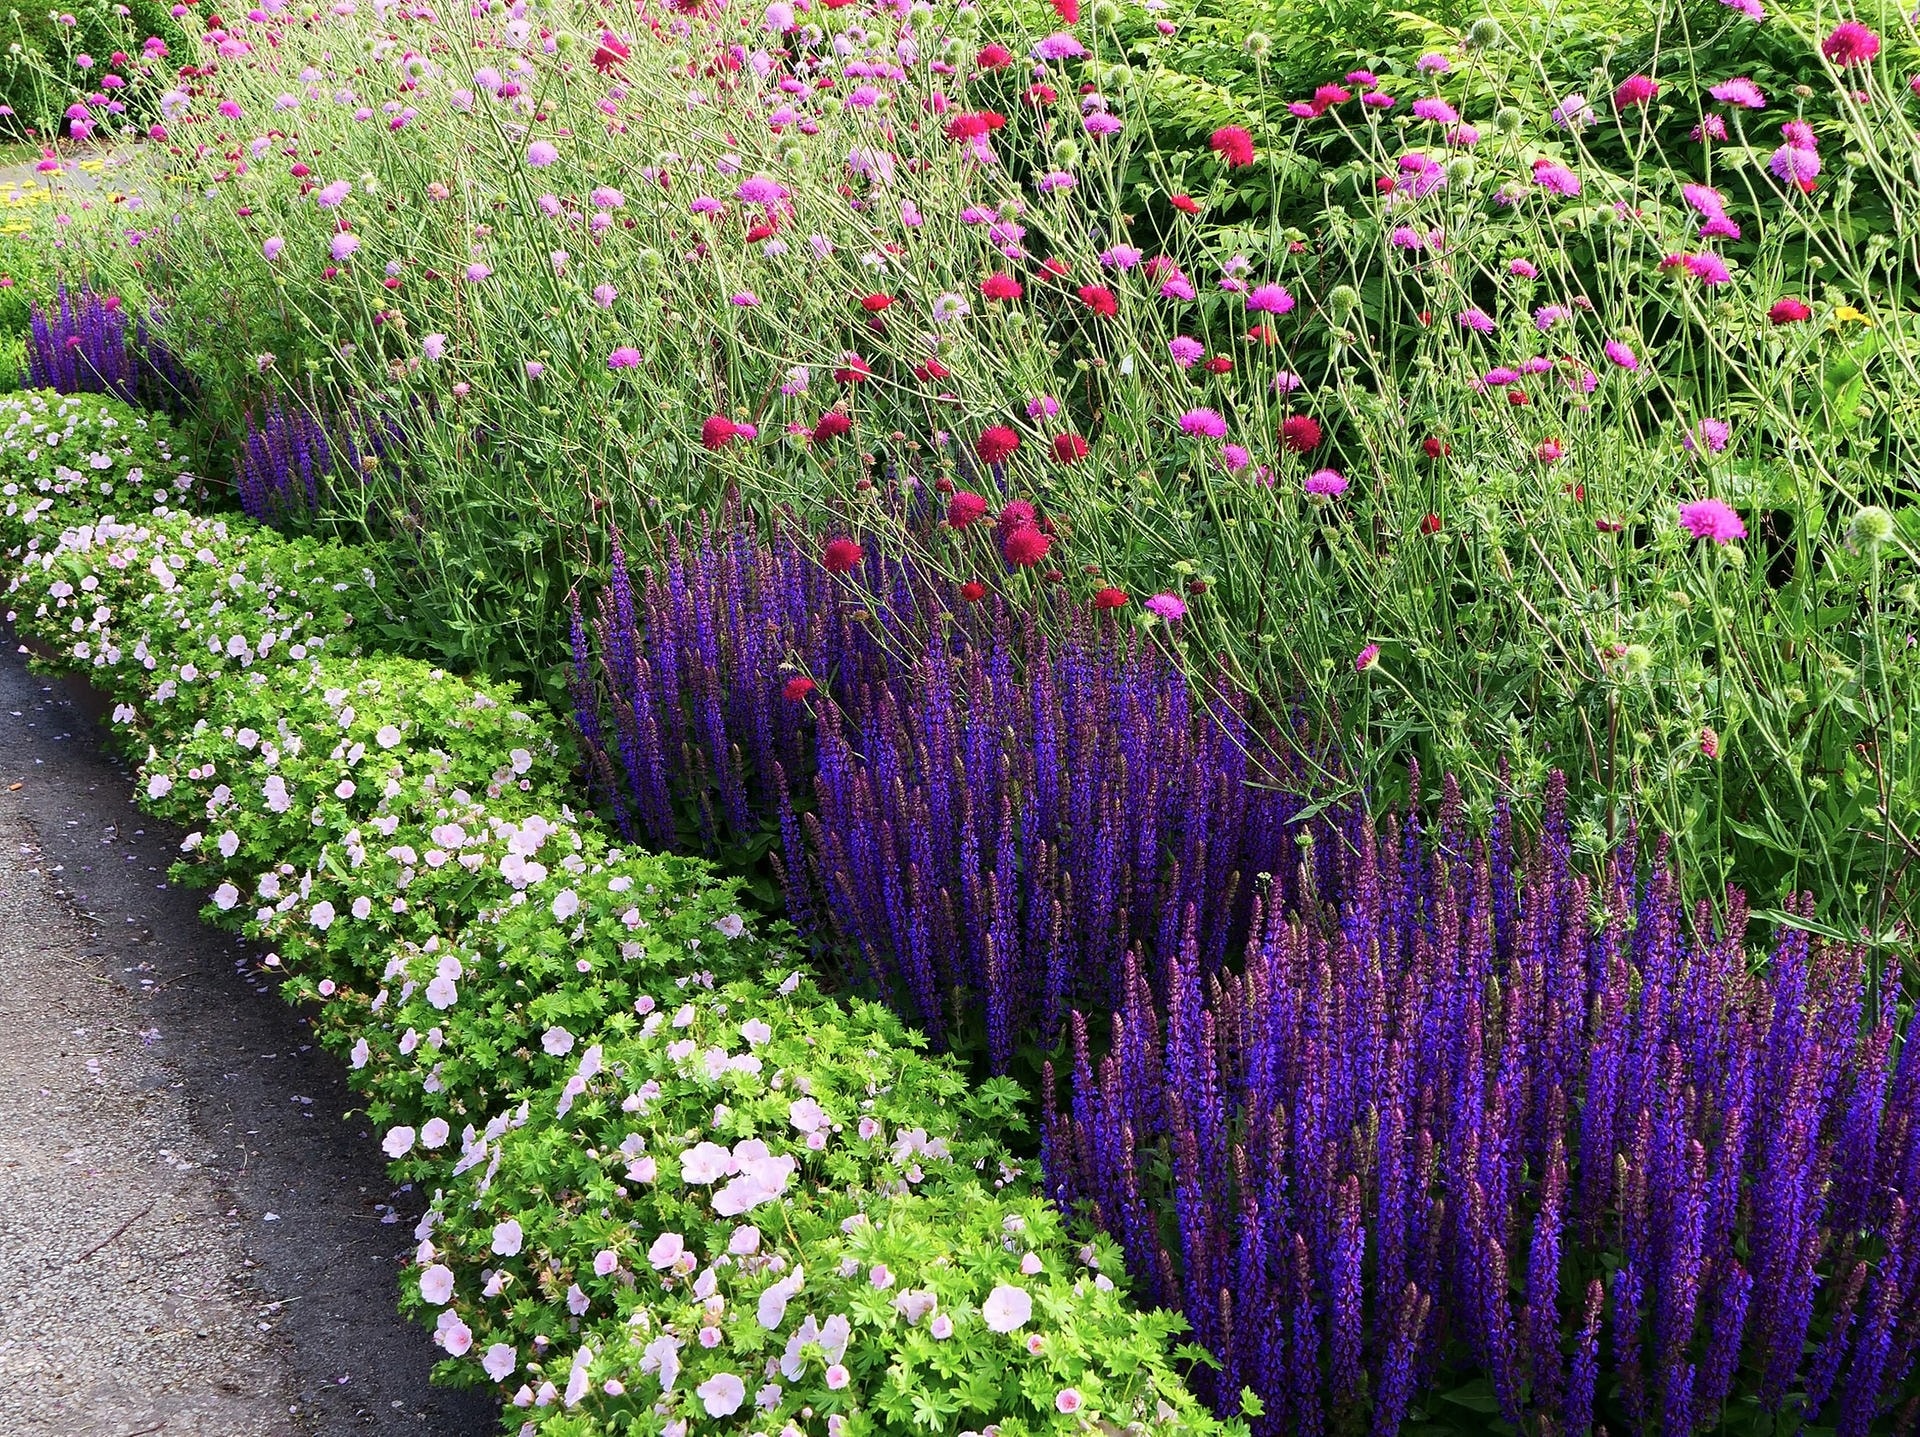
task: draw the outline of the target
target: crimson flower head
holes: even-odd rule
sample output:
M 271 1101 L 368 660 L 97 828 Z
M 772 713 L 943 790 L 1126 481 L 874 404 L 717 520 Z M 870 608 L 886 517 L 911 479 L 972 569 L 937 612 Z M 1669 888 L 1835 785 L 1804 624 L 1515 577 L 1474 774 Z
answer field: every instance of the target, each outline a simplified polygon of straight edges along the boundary
M 1202 209 L 1200 203 L 1184 193 L 1170 196 L 1170 202 L 1177 210 L 1189 215 L 1198 215 Z
M 1319 445 L 1323 436 L 1319 424 L 1312 417 L 1305 415 L 1292 415 L 1285 420 L 1281 428 L 1280 437 L 1285 448 L 1296 453 L 1306 453 Z
M 835 369 L 833 372 L 835 380 L 844 384 L 858 384 L 872 377 L 871 367 L 857 353 L 847 352 L 843 357 L 843 366 Z
M 808 677 L 798 676 L 787 679 L 781 692 L 786 700 L 793 703 L 802 703 L 816 688 L 815 681 Z
M 992 426 L 982 431 L 975 444 L 976 452 L 982 462 L 990 465 L 1003 462 L 1020 446 L 1019 436 L 1012 429 L 1005 426 Z
M 950 377 L 951 371 L 937 360 L 930 357 L 915 367 L 914 374 L 924 382 L 932 382 Z
M 1077 288 L 1077 294 L 1081 301 L 1096 314 L 1106 318 L 1116 316 L 1118 308 L 1117 300 L 1113 293 L 1104 287 L 1088 285 Z
M 838 537 L 828 541 L 823 550 L 822 561 L 827 571 L 838 574 L 849 572 L 862 562 L 864 555 L 862 546 L 850 538 Z
M 1109 586 L 1099 590 L 1093 595 L 1092 602 L 1094 607 L 1099 610 L 1112 610 L 1123 606 L 1129 601 L 1126 593 L 1118 588 Z
M 946 138 L 956 141 L 975 140 L 1004 127 L 1006 120 L 1003 115 L 992 111 L 964 112 L 951 118 L 945 128 Z
M 969 603 L 978 603 L 984 598 L 987 591 L 985 585 L 978 581 L 969 581 L 961 585 L 959 592 L 962 599 Z
M 1035 525 L 1037 517 L 1036 510 L 1030 502 L 1016 499 L 1008 502 L 997 517 L 997 524 L 1004 533 L 1023 526 Z
M 593 55 L 592 62 L 595 68 L 605 74 L 630 57 L 629 47 L 611 32 L 604 32 Z
M 1768 317 L 1771 323 L 1777 326 L 1792 323 L 1803 322 L 1811 318 L 1812 311 L 1809 306 L 1799 299 L 1791 297 L 1783 297 L 1775 302 L 1768 311 Z
M 872 293 L 863 297 L 860 301 L 862 308 L 870 314 L 876 314 L 884 311 L 896 302 L 895 297 L 882 293 Z
M 1424 454 L 1431 459 L 1438 459 L 1451 453 L 1451 444 L 1437 437 L 1430 436 L 1423 440 L 1422 447 Z
M 816 422 L 810 437 L 813 442 L 818 443 L 844 436 L 849 432 L 852 426 L 850 418 L 843 412 L 831 409 L 824 412 Z
M 1420 527 L 1423 534 L 1431 536 L 1440 532 L 1442 527 L 1442 521 L 1436 513 L 1429 512 L 1422 520 Z
M 1003 553 L 1008 562 L 1016 567 L 1029 567 L 1039 562 L 1050 551 L 1052 539 L 1036 526 L 1029 524 L 1013 528 L 1004 535 L 1002 542 Z
M 1620 110 L 1644 106 L 1658 94 L 1659 85 L 1648 76 L 1636 74 L 1625 78 L 1616 89 L 1614 97 L 1615 107 Z
M 1080 18 L 1080 11 L 1079 0 L 1049 0 L 1053 8 L 1064 24 L 1071 26 L 1078 23 Z
M 1089 451 L 1088 443 L 1084 438 L 1071 432 L 1055 435 L 1051 442 L 1052 453 L 1056 461 L 1063 464 L 1078 463 L 1086 457 Z
M 1225 355 L 1215 355 L 1205 361 L 1203 367 L 1208 372 L 1216 375 L 1225 374 L 1231 372 L 1233 367 L 1232 359 Z
M 706 419 L 702 427 L 702 446 L 710 451 L 718 451 L 724 449 L 739 433 L 739 428 L 731 419 L 721 415 L 713 415 Z
M 981 294 L 989 300 L 1000 301 L 1018 300 L 1021 296 L 1023 291 L 1019 282 L 1011 276 L 1004 273 L 995 272 L 982 281 L 980 287 Z
M 1057 92 L 1049 85 L 1042 83 L 1034 83 L 1025 93 L 1026 101 L 1036 108 L 1054 103 L 1058 98 Z
M 1837 66 L 1864 64 L 1872 60 L 1881 49 L 1881 38 L 1862 22 L 1850 20 L 1838 24 L 1822 42 L 1821 51 L 1831 63 Z
M 1014 55 L 1006 47 L 996 43 L 991 43 L 982 47 L 975 59 L 982 70 L 995 71 L 1009 67 L 1014 62 Z
M 965 528 L 981 520 L 986 514 L 988 506 L 985 497 L 970 491 L 962 491 L 953 495 L 949 503 L 948 520 L 950 527 L 957 529 Z
M 1253 163 L 1255 156 L 1253 141 L 1250 131 L 1238 126 L 1227 126 L 1214 130 L 1209 139 L 1209 146 L 1231 167 L 1243 167 Z

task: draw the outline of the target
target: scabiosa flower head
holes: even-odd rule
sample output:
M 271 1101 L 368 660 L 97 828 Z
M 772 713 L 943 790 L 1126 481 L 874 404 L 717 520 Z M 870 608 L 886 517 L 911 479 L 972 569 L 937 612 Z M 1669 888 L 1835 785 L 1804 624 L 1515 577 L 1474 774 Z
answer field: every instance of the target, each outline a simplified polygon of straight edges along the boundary
M 1711 760 L 1720 757 L 1721 741 L 1716 730 L 1710 726 L 1703 726 L 1699 735 L 1699 747 L 1702 755 Z
M 274 236 L 264 241 L 261 247 L 263 257 L 270 262 L 276 260 L 284 249 L 285 241 L 282 237 Z
M 990 465 L 1003 462 L 1017 450 L 1020 444 L 1020 438 L 1014 430 L 1005 426 L 991 426 L 981 432 L 975 443 L 975 451 L 982 462 Z
M 1056 32 L 1035 43 L 1030 52 L 1032 58 L 1043 61 L 1056 61 L 1083 58 L 1088 52 L 1077 38 L 1066 32 Z
M 705 420 L 702 427 L 702 445 L 709 451 L 721 451 L 739 435 L 739 427 L 728 417 L 714 414 Z
M 1016 567 L 1029 567 L 1039 562 L 1051 550 L 1052 538 L 1034 524 L 1016 526 L 1005 533 L 1002 539 L 1002 552 L 1008 563 Z
M 1482 334 L 1492 333 L 1496 327 L 1493 318 L 1480 308 L 1474 307 L 1463 311 L 1456 316 L 1458 323 L 1464 328 Z
M 1334 498 L 1345 492 L 1349 485 L 1349 480 L 1337 470 L 1326 468 L 1311 472 L 1305 479 L 1303 487 L 1309 495 L 1322 500 Z
M 1821 43 L 1821 53 L 1836 66 L 1860 65 L 1871 61 L 1881 49 L 1881 38 L 1862 22 L 1850 20 L 1839 23 Z
M 1209 137 L 1209 147 L 1231 167 L 1243 167 L 1253 163 L 1255 156 L 1253 140 L 1249 131 L 1239 126 L 1225 126 L 1215 130 Z
M 1004 273 L 995 272 L 982 281 L 980 285 L 980 291 L 985 298 L 991 301 L 1008 301 L 1020 299 L 1023 291 L 1021 284 L 1011 276 Z
M 1554 107 L 1550 116 L 1551 121 L 1557 128 L 1576 131 L 1593 122 L 1596 114 L 1584 94 L 1576 93 L 1567 97 Z
M 1607 359 L 1621 369 L 1631 372 L 1638 369 L 1640 362 L 1634 350 L 1624 342 L 1616 340 L 1608 340 L 1603 347 Z
M 822 554 L 822 564 L 829 572 L 839 574 L 848 573 L 861 563 L 865 553 L 862 546 L 851 538 L 837 537 L 826 542 Z
M 1658 95 L 1659 84 L 1648 76 L 1635 74 L 1624 79 L 1615 90 L 1614 99 L 1616 109 L 1622 110 L 1644 106 Z
M 1205 408 L 1195 408 L 1182 413 L 1178 421 L 1181 431 L 1191 437 L 1223 438 L 1227 431 L 1226 421 L 1217 411 Z
M 945 324 L 952 323 L 970 312 L 970 307 L 964 297 L 957 293 L 947 291 L 934 299 L 929 312 L 936 323 Z
M 1698 420 L 1691 430 L 1682 435 L 1683 447 L 1690 451 L 1696 450 L 1697 444 L 1703 445 L 1711 452 L 1716 454 L 1724 451 L 1730 439 L 1731 427 L 1725 420 L 1709 417 Z
M 637 348 L 630 346 L 620 346 L 611 351 L 607 360 L 607 367 L 612 370 L 632 369 L 639 367 L 642 361 L 641 353 Z
M 350 232 L 343 231 L 335 234 L 330 241 L 329 252 L 336 263 L 344 262 L 356 252 L 361 245 L 357 236 Z
M 535 168 L 544 168 L 556 162 L 559 156 L 557 148 L 550 142 L 542 140 L 530 143 L 525 152 L 525 160 L 528 165 Z
M 1380 646 L 1374 643 L 1369 643 L 1362 648 L 1355 657 L 1354 666 L 1356 673 L 1365 673 L 1379 662 Z
M 425 336 L 422 341 L 422 352 L 428 360 L 437 362 L 443 359 L 448 347 L 448 337 L 441 333 L 432 333 Z
M 1056 461 L 1063 464 L 1075 464 L 1085 459 L 1089 451 L 1087 440 L 1077 434 L 1069 432 L 1054 436 L 1051 442 L 1051 450 Z
M 977 603 L 983 600 L 987 592 L 985 584 L 978 581 L 968 581 L 960 585 L 959 591 L 960 597 L 968 603 Z
M 1738 513 L 1729 505 L 1720 499 L 1705 499 L 1684 505 L 1679 509 L 1680 524 L 1696 539 L 1706 539 L 1721 545 L 1746 537 L 1746 531 Z
M 1454 107 L 1445 100 L 1435 97 L 1423 97 L 1413 102 L 1412 113 L 1416 118 L 1449 125 L 1458 123 L 1460 117 Z
M 1026 416 L 1036 421 L 1053 417 L 1060 412 L 1060 402 L 1051 395 L 1042 394 L 1028 400 L 1025 407 Z
M 947 522 L 954 529 L 966 528 L 984 518 L 988 508 L 987 500 L 979 494 L 969 491 L 961 491 L 954 494 L 949 502 Z
M 1290 371 L 1283 370 L 1276 373 L 1270 382 L 1272 390 L 1279 394 L 1286 394 L 1295 392 L 1301 388 L 1304 382 L 1300 376 Z
M 1115 245 L 1101 252 L 1098 258 L 1101 265 L 1108 268 L 1128 270 L 1140 264 L 1143 258 L 1143 252 L 1137 247 L 1129 245 Z
M 1543 158 L 1535 161 L 1532 170 L 1533 183 L 1563 197 L 1574 197 L 1581 193 L 1582 184 L 1578 176 L 1564 165 Z
M 1543 333 L 1551 330 L 1553 326 L 1570 317 L 1571 311 L 1563 305 L 1546 305 L 1538 308 L 1533 317 L 1536 328 Z
M 1091 602 L 1094 608 L 1102 611 L 1120 608 L 1128 602 L 1128 597 L 1125 592 L 1115 587 L 1108 586 L 1100 589 L 1093 594 Z
M 1809 150 L 1817 149 L 1818 139 L 1810 124 L 1801 120 L 1791 120 L 1783 123 L 1780 128 L 1783 140 L 1786 144 Z
M 983 70 L 992 71 L 1006 68 L 1013 64 L 1014 56 L 1006 47 L 996 43 L 990 43 L 979 50 L 976 56 L 976 64 Z
M 1736 77 L 1710 87 L 1709 94 L 1720 102 L 1751 109 L 1762 109 L 1766 103 L 1765 95 L 1754 81 L 1745 77 Z
M 1282 286 L 1270 283 L 1256 286 L 1246 294 L 1245 308 L 1252 312 L 1279 314 L 1286 314 L 1295 307 L 1294 297 Z
M 1536 267 L 1525 259 L 1514 259 L 1508 262 L 1507 269 L 1508 273 L 1514 277 L 1528 279 L 1536 279 L 1539 273 Z
M 1716 254 L 1704 252 L 1687 256 L 1685 263 L 1688 272 L 1704 284 L 1714 286 L 1729 283 L 1731 275 L 1723 259 Z
M 1022 526 L 1033 525 L 1037 523 L 1037 512 L 1032 504 L 1028 501 L 1016 499 L 1008 502 L 1002 509 L 996 519 L 997 528 L 1004 534 Z
M 1438 52 L 1426 52 L 1417 59 L 1416 68 L 1421 73 L 1448 73 L 1451 69 L 1451 62 L 1445 55 Z
M 1087 285 L 1079 287 L 1076 292 L 1082 303 L 1100 317 L 1114 317 L 1118 311 L 1117 299 L 1111 291 L 1103 287 Z
M 1308 415 L 1291 415 L 1284 420 L 1280 430 L 1280 439 L 1286 449 L 1295 453 L 1306 453 L 1317 447 L 1322 439 L 1322 431 L 1318 422 Z
M 1777 326 L 1793 323 L 1803 322 L 1811 318 L 1812 310 L 1803 301 L 1792 297 L 1784 297 L 1775 301 L 1768 311 L 1768 317 L 1771 323 Z
M 1177 336 L 1168 342 L 1168 350 L 1175 363 L 1184 369 L 1190 368 L 1203 357 L 1204 347 L 1201 343 L 1187 336 Z
M 1535 449 L 1535 457 L 1540 463 L 1550 465 L 1558 462 L 1565 456 L 1566 450 L 1565 444 L 1560 439 L 1551 437 L 1540 442 Z
M 1171 624 L 1180 620 L 1186 615 L 1187 607 L 1183 599 L 1173 592 L 1164 592 L 1152 596 L 1143 602 L 1147 611 L 1164 622 Z
M 1821 162 L 1817 153 L 1812 149 L 1789 143 L 1779 147 L 1770 154 L 1768 163 L 1769 169 L 1776 178 L 1796 185 L 1804 189 L 1810 187 L 1821 171 Z
M 810 432 L 810 439 L 817 444 L 847 435 L 852 426 L 850 418 L 842 411 L 830 408 L 821 415 Z

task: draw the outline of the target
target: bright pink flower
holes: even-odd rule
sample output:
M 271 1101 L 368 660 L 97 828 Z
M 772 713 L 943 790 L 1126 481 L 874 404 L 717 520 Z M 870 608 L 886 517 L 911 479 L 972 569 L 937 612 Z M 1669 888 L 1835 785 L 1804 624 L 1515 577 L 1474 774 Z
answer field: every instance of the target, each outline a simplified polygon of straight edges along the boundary
M 1679 512 L 1680 523 L 1695 539 L 1707 539 L 1717 544 L 1723 544 L 1746 537 L 1746 530 L 1737 512 L 1724 501 L 1717 499 L 1706 499 L 1683 505 Z

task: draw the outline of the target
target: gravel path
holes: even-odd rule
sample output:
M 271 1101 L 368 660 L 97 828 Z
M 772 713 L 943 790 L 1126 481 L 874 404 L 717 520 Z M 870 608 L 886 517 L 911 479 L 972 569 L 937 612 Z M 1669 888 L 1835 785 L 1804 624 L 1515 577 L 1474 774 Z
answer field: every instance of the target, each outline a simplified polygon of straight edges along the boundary
M 178 840 L 132 808 L 128 773 L 100 754 L 88 693 L 29 674 L 10 638 L 0 645 L 0 1314 L 0 1431 L 11 1437 L 259 1437 L 282 1434 L 478 1437 L 499 1431 L 490 1397 L 428 1388 L 435 1349 L 394 1311 L 398 1265 L 410 1255 L 417 1204 L 392 1190 L 362 1118 L 341 1118 L 353 1105 L 335 1061 L 311 1046 L 304 1022 L 261 981 L 247 950 L 197 922 L 195 897 L 161 882 Z

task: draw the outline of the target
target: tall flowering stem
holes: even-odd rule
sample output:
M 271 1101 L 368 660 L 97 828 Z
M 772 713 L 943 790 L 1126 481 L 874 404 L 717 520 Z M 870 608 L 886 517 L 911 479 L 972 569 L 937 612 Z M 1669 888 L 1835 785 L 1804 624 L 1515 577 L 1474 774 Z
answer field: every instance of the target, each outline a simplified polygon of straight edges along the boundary
M 795 918 L 846 947 L 938 1042 L 983 1041 L 997 1071 L 1027 1042 L 1053 1043 L 1071 1006 L 1106 1007 L 1120 1001 L 1126 954 L 1180 950 L 1178 914 L 1200 913 L 1190 942 L 1204 971 L 1218 967 L 1243 941 L 1259 874 L 1280 874 L 1283 896 L 1301 882 L 1295 834 L 1318 834 L 1321 854 L 1337 846 L 1333 819 L 1301 820 L 1300 785 L 1229 687 L 1201 688 L 1160 648 L 1114 620 L 1083 613 L 1050 638 L 1031 616 L 995 599 L 968 604 L 954 586 L 868 540 L 844 573 L 822 566 L 819 538 L 790 523 L 766 537 L 732 512 L 715 522 L 665 536 L 659 561 L 638 581 L 617 544 L 597 626 L 603 682 L 629 807 L 642 835 L 659 846 L 758 842 L 776 851 Z
M 27 386 L 67 393 L 109 394 L 130 403 L 148 403 L 172 409 L 189 390 L 188 376 L 166 347 L 148 333 L 145 320 L 129 320 L 117 297 L 97 295 L 83 284 L 76 292 L 61 283 L 51 306 L 32 305 L 26 342 Z
M 1760 972 L 1747 962 L 1740 902 L 1723 932 L 1685 909 L 1662 853 L 1641 869 L 1623 849 L 1597 884 L 1574 870 L 1565 842 L 1565 782 L 1555 777 L 1542 840 L 1524 847 L 1509 835 L 1419 843 L 1392 818 L 1340 853 L 1333 881 L 1304 906 L 1292 894 L 1262 894 L 1237 974 L 1208 969 L 1193 907 L 1161 990 L 1130 967 L 1106 1056 L 1091 1062 L 1079 1014 L 1068 1103 L 1048 1093 L 1045 1168 L 1056 1200 L 1089 1207 L 1160 1302 L 1180 1307 L 1221 1362 L 1215 1405 L 1232 1408 L 1243 1385 L 1262 1398 L 1257 1434 L 1320 1430 L 1344 1420 L 1397 1430 L 1413 1379 L 1455 1387 L 1479 1374 L 1506 1421 L 1530 1433 L 1715 1431 L 1731 1397 L 1756 1393 L 1767 1410 L 1864 1437 L 1906 1400 L 1920 1335 L 1920 1252 L 1908 1216 L 1920 1187 L 1920 1061 L 1906 1020 L 1866 1018 L 1864 953 L 1787 931 Z

